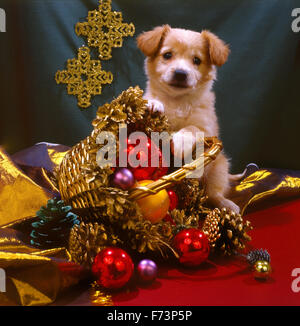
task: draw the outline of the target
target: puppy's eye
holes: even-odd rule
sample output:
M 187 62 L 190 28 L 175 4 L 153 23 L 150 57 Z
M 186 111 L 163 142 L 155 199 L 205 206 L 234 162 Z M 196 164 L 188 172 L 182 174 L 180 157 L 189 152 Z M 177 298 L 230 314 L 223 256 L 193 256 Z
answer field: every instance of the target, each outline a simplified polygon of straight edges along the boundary
M 200 65 L 201 63 L 201 59 L 197 58 L 199 57 L 194 57 L 193 62 L 195 65 Z
M 171 59 L 172 57 L 172 53 L 171 52 L 167 52 L 163 54 L 163 58 L 167 60 Z

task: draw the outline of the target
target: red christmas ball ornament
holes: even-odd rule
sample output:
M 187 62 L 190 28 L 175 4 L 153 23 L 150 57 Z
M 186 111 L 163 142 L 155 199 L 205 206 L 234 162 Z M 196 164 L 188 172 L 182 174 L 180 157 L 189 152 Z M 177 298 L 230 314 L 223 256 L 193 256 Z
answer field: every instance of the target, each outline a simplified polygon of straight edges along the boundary
M 193 228 L 188 228 L 190 229 L 185 229 L 176 234 L 174 238 L 173 243 L 174 248 L 178 253 L 180 257 L 179 260 L 181 264 L 191 267 L 199 265 L 207 259 L 210 251 L 209 242 L 205 234 L 201 230 Z
M 168 170 L 168 167 L 164 165 L 166 165 L 166 161 L 162 154 L 162 153 L 159 147 L 153 142 L 149 139 L 150 141 L 150 158 L 151 156 L 151 152 L 154 152 L 154 156 L 158 156 L 158 167 L 155 167 L 154 173 L 152 175 L 152 180 L 156 180 L 167 174 Z M 151 160 L 150 161 L 151 163 Z
M 145 142 L 146 140 L 146 147 L 141 150 L 137 151 L 135 148 L 139 143 L 135 144 L 131 144 L 130 140 L 128 138 L 127 143 L 127 161 L 128 167 L 132 172 L 134 176 L 134 178 L 138 181 L 140 180 L 151 179 L 152 175 L 155 171 L 155 167 L 151 167 L 151 141 L 148 137 L 144 136 L 147 138 L 142 140 Z M 140 162 L 139 166 L 134 167 L 131 160 L 134 155 Z
M 127 149 L 125 150 L 127 155 L 127 166 L 133 173 L 134 177 L 137 181 L 144 180 L 156 180 L 166 174 L 169 168 L 162 165 L 166 165 L 160 150 L 151 139 L 145 136 L 147 138 L 142 141 L 146 143 L 146 147 L 140 150 L 136 150 L 135 147 L 140 143 L 132 144 L 128 138 L 127 141 Z M 158 166 L 152 166 L 151 157 L 152 153 L 156 157 L 158 157 Z M 137 167 L 133 167 L 130 160 L 135 156 L 140 163 Z
M 170 189 L 167 191 L 170 199 L 170 203 L 169 210 L 172 211 L 172 210 L 177 208 L 178 204 L 178 197 L 174 190 Z
M 157 152 L 159 157 L 159 166 L 155 168 L 155 170 L 152 176 L 153 181 L 154 180 L 157 180 L 168 173 L 168 167 L 165 166 L 166 164 L 165 160 L 162 154 L 160 149 L 154 144 L 151 146 L 155 146 Z
M 134 269 L 134 265 L 131 258 L 126 251 L 119 248 L 112 247 L 108 247 L 99 252 L 96 256 L 93 263 L 92 268 L 93 273 L 97 279 L 97 283 L 102 286 L 108 289 L 117 289 L 122 287 L 129 281 L 132 276 Z

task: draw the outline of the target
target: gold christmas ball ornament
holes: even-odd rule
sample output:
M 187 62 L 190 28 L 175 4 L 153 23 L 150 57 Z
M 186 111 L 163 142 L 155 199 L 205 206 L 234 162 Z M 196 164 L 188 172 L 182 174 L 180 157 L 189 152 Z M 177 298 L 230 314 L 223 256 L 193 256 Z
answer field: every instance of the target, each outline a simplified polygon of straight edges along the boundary
M 152 223 L 156 223 L 162 220 L 166 215 L 168 211 L 170 203 L 169 196 L 166 190 L 164 189 L 155 194 L 146 197 L 136 200 L 136 201 L 140 208 L 142 214 L 145 219 L 151 221 Z M 135 187 L 143 187 L 153 182 L 153 180 L 144 180 L 138 182 Z
M 253 266 L 253 270 L 254 278 L 257 279 L 262 280 L 266 280 L 270 275 L 272 271 L 272 269 L 270 263 L 267 261 L 259 260 L 255 262 L 255 263 Z

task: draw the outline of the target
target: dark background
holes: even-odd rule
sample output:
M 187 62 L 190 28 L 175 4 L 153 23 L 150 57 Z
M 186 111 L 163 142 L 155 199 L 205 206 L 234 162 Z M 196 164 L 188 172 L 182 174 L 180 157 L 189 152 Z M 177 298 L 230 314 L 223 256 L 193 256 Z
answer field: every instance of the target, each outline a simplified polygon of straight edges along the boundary
M 124 22 L 133 22 L 136 27 L 136 33 L 134 37 L 125 38 L 123 48 L 113 48 L 113 58 L 102 64 L 103 69 L 112 71 L 114 78 L 113 84 L 104 86 L 102 95 L 93 98 L 93 106 L 83 110 L 77 107 L 77 99 L 67 94 L 65 85 L 55 85 L 54 76 L 56 71 L 65 69 L 65 63 L 68 58 L 76 57 L 78 48 L 85 44 L 85 40 L 74 33 L 74 26 L 79 21 L 86 21 L 87 11 L 97 8 L 98 0 L 0 0 L 0 8 L 6 9 L 7 33 L 0 33 L 0 62 L 1 66 L 0 85 L 0 143 L 7 152 L 12 153 L 42 141 L 65 144 L 71 146 L 88 135 L 91 130 L 91 121 L 94 117 L 98 106 L 110 101 L 122 91 L 131 86 L 145 87 L 145 78 L 143 70 L 143 56 L 136 47 L 135 38 L 140 32 L 165 23 L 178 27 L 200 31 L 205 28 L 210 30 L 218 35 L 231 45 L 231 54 L 228 61 L 219 71 L 218 80 L 215 85 L 217 97 L 217 111 L 221 127 L 221 135 L 226 151 L 232 158 L 232 172 L 242 171 L 248 162 L 255 162 L 260 166 L 281 168 L 300 169 L 300 156 L 299 143 L 300 121 L 299 101 L 300 87 L 300 58 L 299 43 L 300 35 L 293 32 L 290 25 L 294 19 L 291 15 L 292 9 L 300 6 L 300 0 L 117 0 L 113 0 L 113 8 L 123 13 Z

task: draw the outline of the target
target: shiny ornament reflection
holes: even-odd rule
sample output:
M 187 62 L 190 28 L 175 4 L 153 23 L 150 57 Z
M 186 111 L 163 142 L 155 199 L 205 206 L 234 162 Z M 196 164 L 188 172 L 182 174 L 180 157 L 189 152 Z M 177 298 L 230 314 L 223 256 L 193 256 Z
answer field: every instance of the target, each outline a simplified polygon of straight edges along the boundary
M 156 263 L 154 261 L 147 259 L 143 259 L 138 265 L 137 271 L 138 273 L 139 279 L 143 282 L 151 282 L 155 280 L 157 276 L 157 271 L 158 271 Z
M 92 271 L 97 279 L 97 283 L 105 288 L 112 289 L 117 289 L 123 287 L 130 279 L 133 273 L 134 267 L 131 257 L 127 253 L 127 252 L 119 248 L 109 247 L 99 252 L 96 257 L 92 266 Z
M 123 190 L 127 190 L 131 188 L 134 184 L 135 181 L 132 173 L 129 169 L 125 168 L 121 168 L 117 170 L 116 170 L 113 176 L 113 184 L 117 187 L 122 189 Z
M 149 220 L 153 223 L 156 223 L 162 220 L 167 214 L 169 208 L 170 202 L 169 196 L 166 190 L 163 189 L 156 194 L 152 195 L 150 195 L 141 199 L 137 200 L 137 202 L 141 210 L 142 214 L 145 219 Z M 148 184 L 154 182 L 151 180 L 143 180 L 143 181 L 138 182 L 137 187 L 141 186 L 142 187 Z
M 210 250 L 209 242 L 207 237 L 201 230 L 193 228 L 188 228 L 190 229 L 185 229 L 181 231 L 174 237 L 173 244 L 174 249 L 177 251 L 180 257 L 179 260 L 182 265 L 191 267 L 200 265 L 203 262 L 208 258 Z
M 260 280 L 267 280 L 269 277 L 272 271 L 272 269 L 270 263 L 266 261 L 259 260 L 254 264 L 253 269 L 254 278 Z

